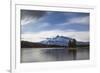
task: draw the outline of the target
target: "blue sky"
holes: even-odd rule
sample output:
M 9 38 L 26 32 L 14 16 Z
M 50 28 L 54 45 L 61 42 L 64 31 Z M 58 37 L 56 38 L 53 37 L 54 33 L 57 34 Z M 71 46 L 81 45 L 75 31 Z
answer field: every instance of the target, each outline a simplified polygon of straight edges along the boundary
M 61 32 L 59 33 L 58 34 L 58 35 L 61 34 L 62 31 L 64 35 L 64 32 L 67 32 L 72 34 L 73 31 L 73 35 L 74 34 L 78 32 L 83 33 L 84 31 L 84 33 L 86 32 L 86 34 L 83 35 L 87 35 L 88 34 L 87 32 L 89 32 L 89 13 L 85 13 L 71 12 L 62 12 L 46 11 L 42 11 L 22 10 L 21 13 L 21 34 L 28 34 L 26 33 L 30 34 L 28 33 L 34 34 L 33 36 L 36 34 L 44 33 L 47 32 L 45 33 L 53 32 L 51 33 L 50 34 L 58 32 Z M 89 38 L 88 35 L 87 38 Z M 67 33 L 66 36 L 68 35 Z

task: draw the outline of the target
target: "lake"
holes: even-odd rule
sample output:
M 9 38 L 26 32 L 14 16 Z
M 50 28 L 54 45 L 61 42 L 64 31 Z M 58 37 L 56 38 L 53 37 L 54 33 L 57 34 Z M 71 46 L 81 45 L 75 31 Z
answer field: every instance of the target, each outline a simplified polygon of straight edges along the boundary
M 89 58 L 89 48 L 85 48 L 87 47 L 83 48 L 77 48 L 77 50 L 76 51 L 72 51 L 68 50 L 70 48 L 21 48 L 21 63 L 25 63 L 36 62 L 40 62 L 55 61 L 63 61 L 78 60 L 88 60 Z

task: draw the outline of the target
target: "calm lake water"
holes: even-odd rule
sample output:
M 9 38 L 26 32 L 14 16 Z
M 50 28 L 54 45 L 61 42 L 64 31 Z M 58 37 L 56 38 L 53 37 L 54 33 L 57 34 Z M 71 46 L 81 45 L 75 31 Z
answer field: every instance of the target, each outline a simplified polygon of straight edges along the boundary
M 77 50 L 76 51 L 72 51 L 68 50 L 70 48 L 21 48 L 21 62 L 23 63 L 27 62 L 25 63 L 30 62 L 40 62 L 55 61 L 61 61 L 76 60 L 85 60 L 89 59 L 89 48 L 77 48 Z

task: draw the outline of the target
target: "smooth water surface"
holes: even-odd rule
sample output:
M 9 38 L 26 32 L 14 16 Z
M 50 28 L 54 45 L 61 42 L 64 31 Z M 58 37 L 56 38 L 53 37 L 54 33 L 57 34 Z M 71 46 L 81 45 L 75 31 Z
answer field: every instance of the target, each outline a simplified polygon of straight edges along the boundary
M 85 60 L 89 59 L 89 48 L 77 48 L 77 50 L 73 51 L 74 50 L 69 50 L 69 48 L 21 48 L 21 62 L 23 63 L 27 62 L 25 63 L 32 62 L 40 62 L 55 61 L 61 61 L 76 60 Z

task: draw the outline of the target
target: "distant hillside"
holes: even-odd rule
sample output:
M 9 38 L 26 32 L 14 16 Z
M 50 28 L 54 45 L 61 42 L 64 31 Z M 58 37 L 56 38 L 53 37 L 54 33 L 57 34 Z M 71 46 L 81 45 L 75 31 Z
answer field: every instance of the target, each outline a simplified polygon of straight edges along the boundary
M 77 46 L 80 47 L 89 47 L 90 43 L 89 45 L 89 42 L 83 42 L 77 41 Z
M 46 48 L 51 47 L 49 48 L 56 47 L 67 47 L 65 46 L 53 45 L 42 44 L 40 43 L 36 43 L 25 41 L 21 41 L 21 48 Z

